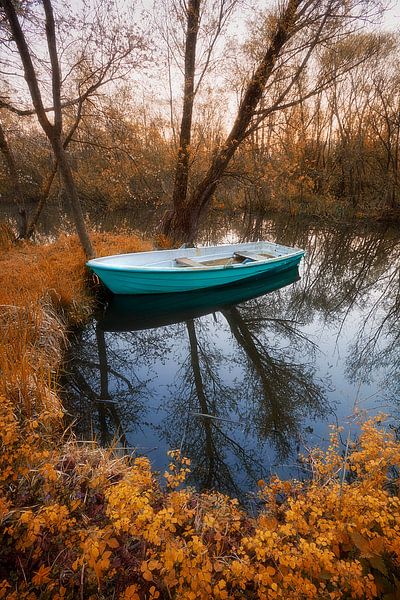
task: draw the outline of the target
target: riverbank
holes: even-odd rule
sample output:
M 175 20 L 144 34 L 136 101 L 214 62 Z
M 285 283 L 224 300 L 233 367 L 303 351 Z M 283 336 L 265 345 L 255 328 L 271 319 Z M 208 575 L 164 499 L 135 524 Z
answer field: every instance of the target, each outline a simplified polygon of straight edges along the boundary
M 371 212 L 346 208 L 345 204 L 332 202 L 328 205 L 322 200 L 305 205 L 297 201 L 275 204 L 256 203 L 250 206 L 245 203 L 214 203 L 199 233 L 198 243 L 218 243 L 221 233 L 227 235 L 233 230 L 241 237 L 257 239 L 265 233 L 265 223 L 271 220 L 292 225 L 294 221 L 320 225 L 326 227 L 348 227 L 354 229 L 376 230 L 377 226 L 383 230 L 387 228 L 397 229 L 400 222 L 400 212 L 393 211 L 389 213 L 376 210 Z M 127 228 L 137 230 L 147 237 L 155 236 L 159 228 L 159 216 L 168 208 L 168 204 L 147 204 L 143 211 L 143 202 L 140 203 L 108 210 L 104 208 L 95 209 L 87 205 L 85 214 L 88 222 L 96 229 L 110 232 Z M 52 238 L 60 231 L 73 231 L 74 227 L 68 214 L 61 211 L 58 205 L 49 203 L 44 210 L 43 220 L 38 227 L 39 235 L 46 239 Z M 3 202 L 1 212 L 3 219 L 17 220 L 17 212 L 13 204 Z M 32 203 L 31 210 L 36 205 Z
M 400 465 L 400 445 L 384 427 L 367 422 L 358 445 L 343 459 L 335 431 L 327 454 L 316 451 L 305 460 L 313 475 L 309 483 L 271 481 L 267 484 L 260 482 L 260 498 L 266 509 L 257 518 L 244 513 L 237 501 L 215 493 L 199 494 L 181 485 L 190 466 L 177 452 L 171 453 L 171 466 L 165 477 L 167 488 L 163 487 L 145 458 L 116 458 L 113 453 L 89 444 L 79 446 L 63 427 L 63 413 L 58 394 L 58 377 L 69 327 L 81 325 L 91 313 L 96 302 L 87 285 L 83 256 L 74 237 L 63 236 L 52 244 L 12 246 L 5 232 L 2 238 L 3 253 L 0 262 L 0 326 L 0 386 L 2 423 L 0 515 L 1 521 L 0 598 L 142 598 L 372 598 L 395 592 L 399 574 L 400 545 L 398 472 L 389 469 Z M 147 249 L 148 245 L 130 235 L 94 234 L 93 239 L 98 255 Z

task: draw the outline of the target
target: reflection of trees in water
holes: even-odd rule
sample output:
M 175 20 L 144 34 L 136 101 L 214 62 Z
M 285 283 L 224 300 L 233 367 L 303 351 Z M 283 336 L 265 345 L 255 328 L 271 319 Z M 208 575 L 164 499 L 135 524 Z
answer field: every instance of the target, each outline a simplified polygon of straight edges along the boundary
M 320 238 L 313 238 L 311 249 L 308 255 L 308 268 L 302 285 L 304 298 L 309 307 L 320 312 L 324 319 L 329 321 L 345 318 L 353 307 L 363 309 L 366 303 L 371 303 L 371 294 L 380 282 L 387 277 L 388 258 L 399 244 L 392 240 L 380 237 L 375 234 L 365 237 L 357 237 L 341 234 L 334 235 L 330 232 Z
M 300 286 L 303 299 L 297 298 L 299 308 L 298 315 L 304 316 L 303 306 L 337 326 L 338 335 L 345 330 L 348 322 L 356 315 L 359 326 L 352 344 L 347 349 L 347 364 L 346 375 L 352 383 L 366 382 L 370 383 L 374 377 L 383 378 L 379 386 L 386 391 L 381 395 L 394 400 L 399 397 L 400 388 L 399 381 L 400 368 L 399 361 L 399 346 L 400 336 L 398 323 L 400 302 L 400 242 L 398 236 L 388 232 L 377 231 L 360 236 L 340 233 L 335 235 L 331 233 L 314 239 L 311 252 L 308 256 L 309 266 Z
M 385 289 L 394 264 L 400 264 L 400 244 L 398 232 L 378 223 L 374 229 L 353 224 L 336 226 L 320 225 L 286 215 L 280 218 L 268 219 L 259 214 L 247 214 L 242 218 L 228 222 L 222 220 L 214 230 L 220 234 L 244 241 L 263 239 L 305 249 L 306 253 L 301 283 L 293 288 L 286 310 L 303 322 L 308 322 L 318 317 L 327 322 L 343 321 L 353 307 L 362 309 L 374 305 L 376 288 Z M 386 296 L 390 291 L 386 290 L 379 303 L 384 303 Z
M 151 365 L 157 358 L 162 360 L 166 355 L 168 347 L 168 339 L 165 334 L 154 335 L 150 332 L 130 332 L 106 334 L 96 325 L 92 325 L 76 337 L 70 353 L 74 358 L 68 362 L 63 382 L 63 398 L 69 415 L 78 416 L 73 428 L 79 437 L 84 438 L 98 437 L 101 444 L 106 445 L 116 441 L 121 445 L 127 446 L 126 434 L 133 432 L 140 424 L 140 420 L 145 408 L 145 400 L 148 393 L 148 381 L 139 380 L 135 364 L 144 364 Z
M 399 329 L 398 325 L 399 307 L 400 240 L 389 233 L 382 236 L 382 232 L 373 232 L 363 237 L 359 236 L 339 234 L 335 236 L 329 235 L 314 240 L 313 251 L 308 257 L 309 265 L 301 284 L 303 299 L 297 298 L 299 315 L 304 316 L 303 306 L 308 311 L 316 311 L 324 320 L 336 325 L 338 337 L 353 318 L 357 319 L 358 327 L 352 344 L 346 349 L 347 357 L 346 375 L 352 383 L 370 382 L 376 377 L 381 378 L 380 387 L 386 390 L 382 395 L 391 396 L 393 401 L 400 393 L 399 378 Z M 321 258 L 317 260 L 319 253 Z
M 367 319 L 350 349 L 347 364 L 347 373 L 352 381 L 358 381 L 369 382 L 374 374 L 380 371 L 382 375 L 381 387 L 384 391 L 385 397 L 398 407 L 400 403 L 400 279 L 400 266 L 391 266 L 386 277 L 380 280 L 380 292 L 370 308 Z
M 160 434 L 166 441 L 169 447 L 179 447 L 184 455 L 190 456 L 192 462 L 190 479 L 201 489 L 216 489 L 241 496 L 240 483 L 245 473 L 252 481 L 257 479 L 257 467 L 255 454 L 235 439 L 240 414 L 238 404 L 239 391 L 236 384 L 228 385 L 220 378 L 219 370 L 223 364 L 225 357 L 213 347 L 209 332 L 201 319 L 186 321 L 189 350 L 187 357 L 183 362 L 169 391 L 167 402 L 169 415 L 160 426 Z M 236 472 L 240 464 L 240 473 Z
M 313 418 L 322 417 L 327 413 L 328 408 L 323 389 L 315 380 L 312 366 L 295 362 L 290 346 L 301 343 L 305 351 L 312 351 L 311 343 L 302 336 L 297 334 L 294 324 L 282 319 L 261 319 L 262 302 L 256 301 L 251 303 L 253 315 L 258 313 L 257 318 L 246 318 L 236 306 L 222 311 L 236 341 L 245 355 L 246 370 L 242 388 L 247 407 L 253 416 L 247 423 L 248 430 L 255 430 L 260 440 L 267 439 L 271 441 L 280 460 L 287 459 L 294 445 L 301 437 L 302 423 L 305 417 Z M 287 337 L 290 344 L 284 349 L 274 348 L 268 340 L 277 334 L 282 338 Z
M 262 451 L 265 443 L 271 444 L 279 460 L 286 459 L 302 436 L 303 418 L 323 417 L 327 410 L 327 404 L 321 384 L 315 382 L 311 366 L 296 363 L 290 353 L 273 347 L 267 338 L 275 329 L 309 349 L 309 342 L 302 336 L 297 336 L 293 323 L 283 320 L 269 320 L 265 315 L 268 310 L 268 296 L 238 308 L 233 306 L 221 311 L 237 344 L 231 348 L 235 358 L 227 357 L 212 342 L 202 319 L 187 321 L 189 354 L 178 374 L 175 388 L 170 389 L 168 401 L 170 416 L 159 428 L 170 447 L 179 447 L 192 458 L 192 478 L 202 488 L 214 488 L 238 494 L 241 480 L 246 476 L 252 484 L 264 474 L 265 467 L 262 463 Z M 244 377 L 227 385 L 218 373 L 228 365 L 235 364 Z M 251 303 L 247 319 L 245 314 Z
M 347 375 L 352 382 L 368 382 L 380 371 L 382 375 L 381 387 L 392 401 L 397 402 L 400 395 L 400 355 L 399 351 L 400 333 L 399 323 L 400 311 L 400 243 L 398 231 L 378 225 L 374 230 L 358 226 L 356 235 L 353 225 L 339 230 L 333 227 L 317 228 L 313 225 L 307 226 L 291 218 L 280 221 L 254 222 L 253 236 L 261 238 L 274 238 L 287 245 L 306 248 L 305 266 L 301 281 L 291 292 L 287 307 L 288 312 L 303 322 L 310 322 L 317 318 L 337 328 L 338 336 L 356 312 L 360 325 L 352 346 L 348 348 Z

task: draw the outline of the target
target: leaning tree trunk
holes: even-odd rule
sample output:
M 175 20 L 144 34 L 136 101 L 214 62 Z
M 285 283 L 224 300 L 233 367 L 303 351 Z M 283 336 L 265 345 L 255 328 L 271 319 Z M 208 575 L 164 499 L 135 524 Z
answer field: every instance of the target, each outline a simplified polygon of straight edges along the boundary
M 0 0 L 0 4 L 3 8 L 7 18 L 14 41 L 17 47 L 22 64 L 26 81 L 38 120 L 52 147 L 56 161 L 59 167 L 66 192 L 69 197 L 79 239 L 87 258 L 91 258 L 95 255 L 86 228 L 84 218 L 72 172 L 62 140 L 62 119 L 61 90 L 62 80 L 57 51 L 55 23 L 51 0 L 42 0 L 46 21 L 46 37 L 51 66 L 51 76 L 54 120 L 52 124 L 47 117 L 43 103 L 39 85 L 30 50 L 23 32 L 12 0 Z
M 203 179 L 193 192 L 188 201 L 179 204 L 175 203 L 170 217 L 164 223 L 163 232 L 173 243 L 186 242 L 191 243 L 195 238 L 201 219 L 206 213 L 216 189 L 238 147 L 248 135 L 248 129 L 265 89 L 267 83 L 283 47 L 294 33 L 298 7 L 303 0 L 288 0 L 287 4 L 282 15 L 279 19 L 276 30 L 266 52 L 249 82 L 238 110 L 237 116 L 231 131 L 223 146 L 217 153 L 208 171 Z

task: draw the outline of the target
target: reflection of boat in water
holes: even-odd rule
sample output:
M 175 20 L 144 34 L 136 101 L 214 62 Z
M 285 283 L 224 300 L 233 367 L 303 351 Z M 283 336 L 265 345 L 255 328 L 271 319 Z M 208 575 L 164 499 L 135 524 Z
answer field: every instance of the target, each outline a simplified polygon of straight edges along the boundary
M 288 270 L 227 287 L 176 294 L 150 295 L 117 295 L 112 297 L 104 313 L 97 324 L 103 331 L 129 331 L 154 328 L 184 321 L 218 311 L 224 307 L 258 297 L 291 284 L 299 279 L 298 267 Z
M 261 241 L 257 242 L 183 249 L 160 250 L 103 257 L 88 261 L 87 266 L 91 268 L 111 291 L 116 294 L 138 294 L 179 293 L 228 285 L 251 279 L 266 274 L 272 274 L 289 269 L 299 264 L 305 251 L 299 249 Z

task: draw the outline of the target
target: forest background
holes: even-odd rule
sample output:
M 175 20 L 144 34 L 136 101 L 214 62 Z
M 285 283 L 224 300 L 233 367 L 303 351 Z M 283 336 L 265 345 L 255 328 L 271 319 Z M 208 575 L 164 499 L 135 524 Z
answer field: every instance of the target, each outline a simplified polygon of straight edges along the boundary
M 249 5 L 239 0 L 212 0 L 203 3 L 172 1 L 138 5 L 111 2 L 53 3 L 54 30 L 60 70 L 60 109 L 63 121 L 63 138 L 83 210 L 94 212 L 136 207 L 159 212 L 161 218 L 182 182 L 177 182 L 177 165 L 186 160 L 187 195 L 191 196 L 204 179 L 210 164 L 221 152 L 251 80 L 277 25 L 285 16 L 283 5 L 259 2 Z M 399 143 L 400 137 L 399 35 L 396 30 L 396 7 L 374 2 L 299 2 L 303 13 L 275 62 L 243 137 L 211 196 L 210 208 L 227 210 L 280 211 L 339 219 L 361 218 L 397 221 L 400 215 Z M 65 187 L 49 141 L 38 124 L 36 108 L 32 108 L 13 35 L 3 14 L 1 27 L 0 164 L 0 192 L 3 202 L 16 202 L 31 236 L 44 204 L 62 201 Z M 21 2 L 16 7 L 41 89 L 44 112 L 52 115 L 54 88 L 54 65 L 47 54 L 43 10 L 40 5 Z M 192 62 L 190 66 L 190 14 L 198 10 Z M 191 105 L 189 135 L 181 142 L 188 92 Z M 335 24 L 328 22 L 334 12 Z

